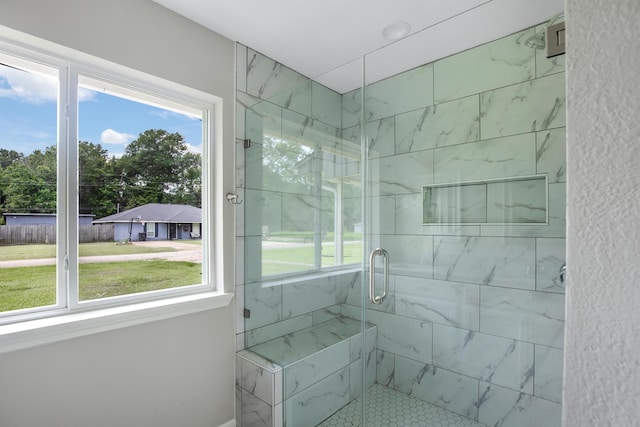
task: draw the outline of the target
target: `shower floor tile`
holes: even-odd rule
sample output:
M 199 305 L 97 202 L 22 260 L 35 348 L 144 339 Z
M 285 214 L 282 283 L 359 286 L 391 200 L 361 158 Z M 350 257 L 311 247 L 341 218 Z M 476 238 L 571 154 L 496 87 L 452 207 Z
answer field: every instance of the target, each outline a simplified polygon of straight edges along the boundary
M 375 384 L 370 388 L 367 395 L 368 403 L 368 419 L 365 427 L 484 427 L 484 425 L 429 403 L 381 385 Z M 327 427 L 331 426 L 340 427 L 352 427 L 361 426 L 360 418 L 361 412 L 361 399 L 356 399 L 319 425 L 319 427 Z

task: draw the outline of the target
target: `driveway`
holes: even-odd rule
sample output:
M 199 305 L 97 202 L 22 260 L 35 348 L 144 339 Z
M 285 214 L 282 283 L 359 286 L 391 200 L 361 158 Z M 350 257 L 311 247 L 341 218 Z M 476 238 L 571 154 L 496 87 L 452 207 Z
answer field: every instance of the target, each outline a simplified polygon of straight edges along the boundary
M 157 241 L 133 242 L 132 245 L 147 247 L 169 247 L 175 250 L 171 252 L 160 252 L 136 254 L 95 256 L 81 257 L 79 263 L 113 262 L 124 261 L 152 259 L 164 259 L 172 261 L 178 261 L 201 262 L 202 255 L 200 246 L 195 245 L 173 240 L 171 241 Z M 56 263 L 56 258 L 42 258 L 38 259 L 24 259 L 0 261 L 0 268 L 22 267 L 52 265 Z

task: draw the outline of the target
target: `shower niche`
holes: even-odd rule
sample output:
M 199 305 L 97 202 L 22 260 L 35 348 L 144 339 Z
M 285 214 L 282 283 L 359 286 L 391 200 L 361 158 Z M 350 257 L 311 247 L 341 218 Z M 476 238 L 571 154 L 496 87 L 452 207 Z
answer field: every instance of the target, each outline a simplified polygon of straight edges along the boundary
M 548 223 L 548 175 L 527 176 L 429 185 L 422 186 L 423 212 L 423 225 L 445 224 L 490 225 L 542 225 Z

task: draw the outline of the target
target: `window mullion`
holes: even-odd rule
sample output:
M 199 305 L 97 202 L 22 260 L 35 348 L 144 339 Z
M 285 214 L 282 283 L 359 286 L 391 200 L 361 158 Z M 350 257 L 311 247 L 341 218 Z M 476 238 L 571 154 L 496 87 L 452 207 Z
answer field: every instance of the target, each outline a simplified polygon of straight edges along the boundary
M 78 110 L 78 71 L 71 64 L 68 69 L 66 105 L 67 125 L 67 137 L 64 143 L 66 154 L 64 158 L 66 175 L 64 179 L 66 197 L 64 201 L 64 214 L 66 230 L 65 242 L 67 259 L 63 266 L 66 270 L 68 305 L 69 309 L 77 308 L 79 299 L 78 292 L 78 220 L 79 216 L 78 199 Z

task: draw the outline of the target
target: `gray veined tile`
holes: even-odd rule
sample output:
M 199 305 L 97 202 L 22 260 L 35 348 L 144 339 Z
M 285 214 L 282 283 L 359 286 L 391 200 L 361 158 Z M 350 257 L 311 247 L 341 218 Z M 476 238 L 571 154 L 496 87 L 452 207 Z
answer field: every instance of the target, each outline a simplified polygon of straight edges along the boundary
M 442 236 L 434 238 L 434 278 L 438 279 L 480 284 L 531 289 L 535 289 L 535 240 L 528 238 L 456 237 Z
M 240 357 L 242 365 L 241 387 L 252 394 L 272 406 L 274 402 L 274 377 L 273 373 L 247 359 L 241 358 Z
M 472 330 L 479 330 L 479 285 L 404 276 L 396 276 L 396 314 L 409 317 Z
M 399 274 L 410 275 L 433 278 L 433 240 L 432 236 L 423 235 L 373 235 L 370 242 L 372 246 L 367 253 L 368 253 L 376 247 L 380 247 L 386 249 L 389 255 L 389 266 L 392 274 Z
M 481 331 L 492 334 L 559 348 L 562 348 L 564 339 L 564 295 L 545 292 L 489 287 L 482 287 L 480 297 L 480 319 Z
M 544 173 L 548 174 L 550 183 L 561 182 L 566 182 L 566 128 L 562 127 L 536 133 L 537 155 L 536 153 L 537 163 L 537 172 L 540 174 Z
M 245 108 L 245 136 L 253 142 L 251 143 L 262 144 L 267 136 L 272 136 L 278 137 L 281 135 L 282 121 L 282 108 L 268 102 L 263 101 Z
M 357 89 L 342 95 L 342 125 L 343 129 L 362 124 L 362 102 L 361 98 L 362 94 L 361 89 Z
M 426 64 L 369 85 L 365 89 L 365 121 L 371 121 L 428 106 L 433 104 L 433 64 Z
M 536 173 L 536 154 L 535 133 L 525 134 L 470 143 L 435 149 L 433 163 L 434 183 L 453 183 L 532 175 Z
M 252 95 L 264 99 L 268 99 L 272 97 L 283 93 L 284 91 L 293 89 L 306 82 L 307 78 L 285 66 L 265 56 L 248 48 L 247 69 L 247 92 Z
M 272 407 L 259 399 L 248 392 L 243 390 L 241 403 L 242 409 L 242 422 L 244 426 L 257 427 L 272 427 Z
M 566 254 L 566 239 L 558 239 L 538 238 L 536 241 L 536 290 L 561 293 L 565 292 L 565 284 L 560 276 L 560 268 L 565 264 Z
M 246 333 L 246 342 L 249 347 L 286 335 L 305 328 L 312 326 L 313 323 L 312 314 L 304 314 L 306 315 L 299 316 L 249 330 Z
M 539 397 L 560 403 L 562 402 L 563 368 L 563 350 L 537 345 L 535 347 L 535 381 L 534 394 Z
M 475 141 L 479 139 L 479 95 L 472 96 L 448 102 L 401 114 L 396 117 L 396 154 L 411 152 Z
M 245 320 L 245 331 L 277 322 L 281 320 L 282 302 L 282 288 L 279 286 L 264 286 L 260 283 L 251 283 L 245 285 L 245 307 L 251 311 L 251 317 Z
M 482 92 L 533 78 L 535 71 L 535 51 L 524 44 L 525 40 L 533 34 L 533 29 L 529 29 L 440 60 L 434 63 L 434 70 L 435 102 L 438 103 Z
M 488 210 L 487 206 L 488 200 L 488 184 L 480 183 L 482 184 L 473 184 L 427 187 L 423 191 L 423 222 L 426 224 L 445 224 L 484 223 L 488 221 Z
M 378 158 L 370 161 L 370 178 L 372 195 L 387 195 L 413 193 L 421 192 L 422 186 L 433 182 L 433 152 L 430 150 L 418 152 Z
M 430 322 L 379 312 L 368 310 L 369 321 L 378 327 L 378 349 L 387 352 L 389 352 L 409 358 L 427 363 L 431 363 L 432 353 L 432 336 L 433 324 Z
M 332 306 L 336 303 L 336 284 L 334 276 L 328 276 L 315 279 L 283 285 L 282 297 L 283 301 L 283 318 L 294 317 L 303 314 L 312 312 L 321 308 Z
M 395 389 L 402 392 L 447 409 L 471 419 L 477 420 L 478 414 L 476 403 L 478 398 L 478 380 L 427 364 L 396 356 L 395 361 Z
M 312 104 L 311 93 L 311 81 L 302 79 L 296 86 L 286 89 L 279 93 L 269 98 L 269 101 L 286 109 L 300 113 L 311 117 L 311 102 Z
M 564 127 L 566 122 L 565 95 L 565 73 L 560 73 L 483 93 L 480 95 L 481 115 L 481 138 L 485 139 L 537 131 L 560 127 Z
M 312 84 L 312 117 L 338 128 L 342 128 L 342 119 L 341 115 L 342 101 L 342 96 L 338 93 L 314 81 Z
M 518 180 L 487 183 L 487 222 L 492 223 L 535 223 L 546 224 L 548 207 L 547 204 L 547 184 L 545 179 L 539 179 Z
M 388 117 L 382 119 L 370 122 L 366 124 L 366 133 L 368 144 L 368 158 L 374 158 L 392 155 L 394 154 L 395 125 L 395 121 L 394 117 Z
M 534 349 L 533 344 L 515 340 L 442 325 L 434 324 L 433 364 L 439 367 L 484 381 L 487 381 L 527 393 L 533 393 L 534 371 Z
M 239 43 L 236 43 L 236 87 L 237 91 L 246 92 L 247 76 L 247 47 Z
M 480 394 L 478 402 L 479 414 L 478 421 L 487 425 L 503 427 L 560 427 L 562 406 L 557 403 L 535 397 L 529 394 L 521 393 L 493 384 L 480 382 Z
M 377 383 L 391 388 L 395 388 L 394 384 L 395 370 L 395 354 L 390 352 L 386 352 L 381 350 L 377 350 L 377 356 L 376 379 Z

